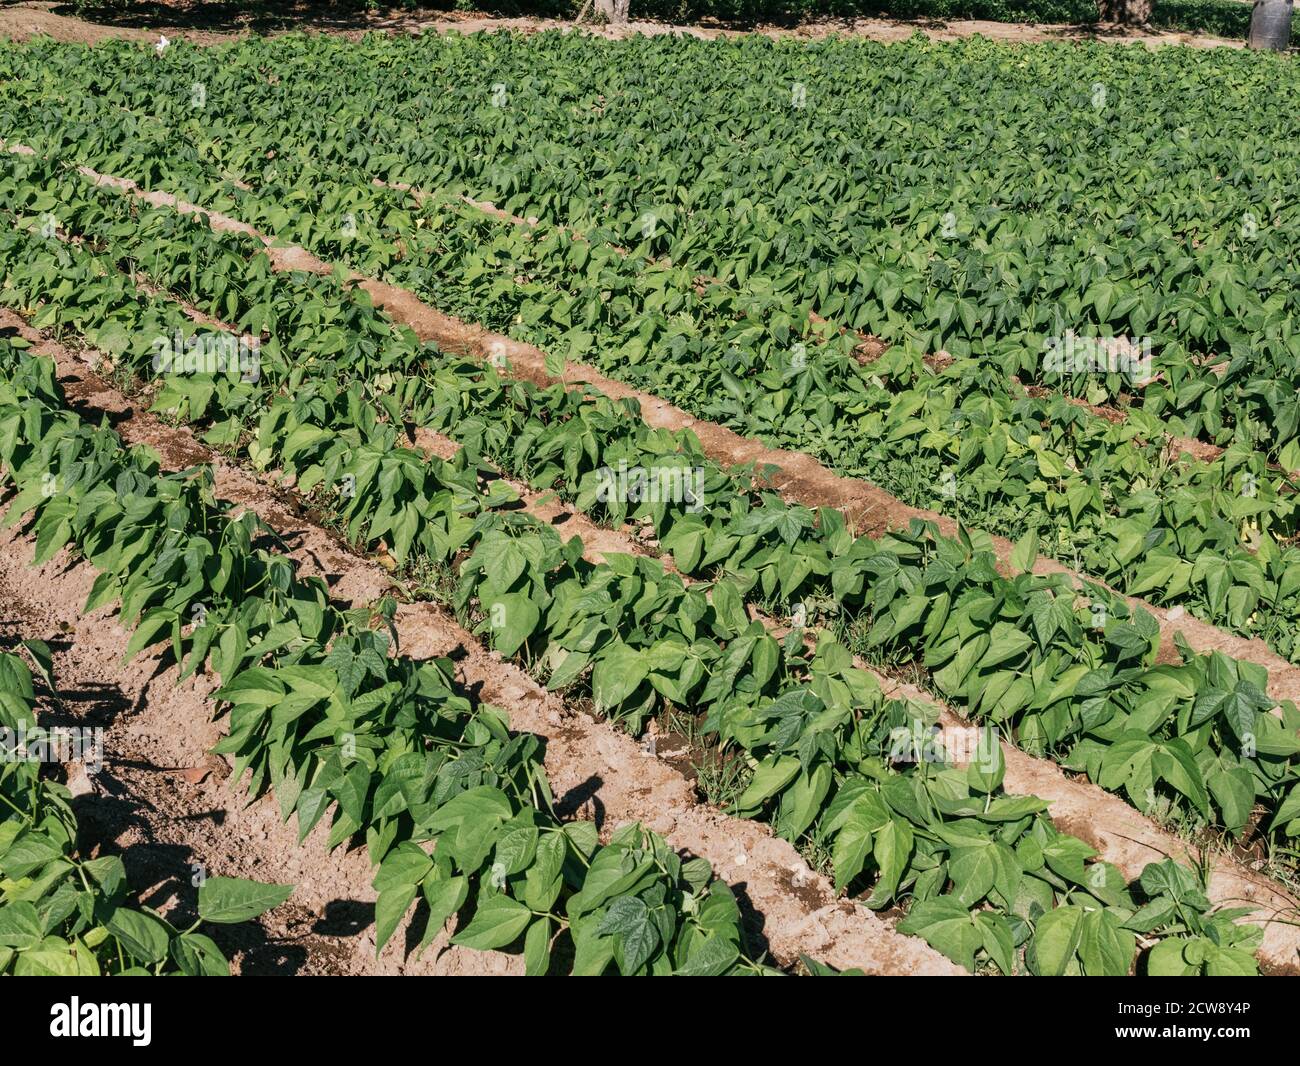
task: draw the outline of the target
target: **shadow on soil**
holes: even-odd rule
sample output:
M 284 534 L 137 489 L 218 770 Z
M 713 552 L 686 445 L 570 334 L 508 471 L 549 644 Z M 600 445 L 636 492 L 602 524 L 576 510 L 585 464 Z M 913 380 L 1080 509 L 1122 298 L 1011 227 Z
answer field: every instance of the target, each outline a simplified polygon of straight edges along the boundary
M 248 31 L 258 33 L 299 29 L 323 32 L 363 32 L 369 30 L 404 30 L 422 22 L 441 19 L 454 19 L 465 14 L 438 8 L 400 8 L 371 13 L 362 2 L 327 2 L 317 3 L 289 0 L 249 3 L 224 1 L 167 3 L 150 0 L 138 2 L 113 2 L 85 4 L 58 4 L 50 9 L 57 15 L 76 18 L 94 24 L 134 29 L 161 27 L 210 32 Z M 526 14 L 506 3 L 493 10 L 472 12 L 475 17 L 520 16 Z M 557 10 L 554 14 L 565 15 L 569 12 Z

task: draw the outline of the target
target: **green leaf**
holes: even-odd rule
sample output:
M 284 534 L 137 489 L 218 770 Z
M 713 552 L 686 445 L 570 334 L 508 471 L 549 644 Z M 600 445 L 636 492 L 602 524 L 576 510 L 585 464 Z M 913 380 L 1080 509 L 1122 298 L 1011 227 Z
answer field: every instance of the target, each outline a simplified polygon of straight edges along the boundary
M 763 803 L 787 786 L 800 771 L 800 762 L 796 757 L 783 755 L 769 755 L 760 762 L 753 775 L 747 788 L 736 801 L 736 807 L 740 812 L 754 811 L 761 807 Z
M 1083 916 L 1078 953 L 1083 965 L 1083 970 L 1086 976 L 1126 976 L 1132 964 L 1136 948 L 1136 939 L 1133 933 L 1122 928 L 1120 921 L 1113 912 L 1106 910 L 1090 910 Z
M 1294 819 L 1300 818 L 1300 783 L 1292 787 L 1278 808 L 1270 825 L 1270 831 L 1274 831 Z
M 697 938 L 693 941 L 689 957 L 684 965 L 678 968 L 676 974 L 684 976 L 720 976 L 727 973 L 736 963 L 740 956 L 739 949 L 735 943 L 720 936 L 713 936 L 706 938 Z
M 395 886 L 379 893 L 375 907 L 376 937 L 376 956 L 379 954 L 406 914 L 415 898 L 419 888 L 417 882 Z
M 178 937 L 173 943 L 172 953 L 182 971 L 190 976 L 229 976 L 229 964 L 217 944 L 208 937 L 197 933 L 187 933 Z
M 1009 923 L 1004 915 L 993 913 L 980 913 L 975 916 L 976 926 L 980 933 L 984 949 L 1004 975 L 1012 975 L 1015 971 L 1015 949 L 1014 936 Z
M 480 901 L 473 919 L 467 927 L 451 939 L 453 943 L 480 950 L 490 950 L 505 947 L 517 939 L 524 931 L 533 917 L 530 911 L 520 903 L 504 895 L 492 895 Z
M 266 884 L 244 879 L 217 876 L 206 878 L 200 887 L 198 895 L 198 909 L 201 920 L 218 924 L 232 924 L 250 920 L 280 905 L 290 898 L 295 886 L 288 884 Z
M 867 858 L 871 854 L 874 842 L 874 827 L 860 817 L 852 817 L 836 833 L 832 848 L 832 860 L 834 871 L 836 892 L 842 891 L 861 873 Z
M 900 932 L 921 937 L 935 949 L 973 973 L 975 954 L 983 945 L 983 936 L 965 907 L 949 896 L 916 902 L 908 915 L 897 927 Z
M 1033 942 L 1034 953 L 1037 963 L 1037 973 L 1041 976 L 1063 976 L 1075 956 L 1082 938 L 1084 909 L 1067 905 L 1057 907 L 1041 916 L 1035 926 Z
M 1255 957 L 1248 951 L 1238 948 L 1211 945 L 1207 948 L 1205 976 L 1217 977 L 1256 976 L 1259 972 L 1258 963 Z
M 866 904 L 873 909 L 881 909 L 891 901 L 907 868 L 913 845 L 913 832 L 911 826 L 899 817 L 887 823 L 875 836 L 873 854 L 880 872 L 875 888 Z
M 967 768 L 966 776 L 969 787 L 974 791 L 986 794 L 991 794 L 999 789 L 1005 776 L 1005 756 L 997 736 L 992 730 L 981 729 L 975 755 Z
M 999 621 L 990 632 L 991 639 L 988 649 L 977 665 L 981 669 L 999 665 L 1018 656 L 1032 646 L 1033 640 L 1023 629 Z
M 166 925 L 154 915 L 124 907 L 116 907 L 106 924 L 109 931 L 118 938 L 134 958 L 145 963 L 152 964 L 161 961 L 167 954 L 170 942 L 170 934 Z
M 495 648 L 504 656 L 513 656 L 536 629 L 540 618 L 539 610 L 526 593 L 510 593 L 498 597 L 489 607 L 493 623 L 493 638 Z
M 551 955 L 550 947 L 551 923 L 550 917 L 541 917 L 531 923 L 525 937 L 525 976 L 545 976 L 549 968 Z
M 613 900 L 597 928 L 598 933 L 605 936 L 614 936 L 618 942 L 615 958 L 623 975 L 634 974 L 645 965 L 659 945 L 660 939 L 658 930 L 644 901 L 634 896 L 621 896 Z
M 647 676 L 648 671 L 643 654 L 616 639 L 606 650 L 594 667 L 592 677 L 593 696 L 600 710 L 605 711 L 616 709 L 631 695 Z
M 430 911 L 420 945 L 420 951 L 434 940 L 443 929 L 450 917 L 458 912 L 467 900 L 469 888 L 468 879 L 461 874 L 444 879 L 433 879 L 431 874 L 422 884 L 423 892 Z
M 949 875 L 953 883 L 953 894 L 966 908 L 972 908 L 987 895 L 994 885 L 996 870 L 994 852 L 992 846 L 973 846 L 975 847 L 954 848 L 949 857 Z
M 1188 941 L 1180 938 L 1169 938 L 1159 942 L 1147 955 L 1147 975 L 1152 976 L 1193 976 L 1198 973 L 1199 967 L 1188 962 L 1184 957 L 1183 950 Z
M 1220 809 L 1224 826 L 1234 834 L 1240 832 L 1247 823 L 1255 802 L 1255 782 L 1250 770 L 1243 766 L 1215 772 L 1208 781 L 1209 789 Z M 1279 826 L 1286 820 L 1275 817 L 1274 824 Z M 1299 803 L 1296 810 L 1300 811 Z
M 1039 541 L 1037 530 L 1030 530 L 1014 546 L 1011 556 L 1011 564 L 1014 570 L 1021 572 L 1031 572 L 1037 558 Z

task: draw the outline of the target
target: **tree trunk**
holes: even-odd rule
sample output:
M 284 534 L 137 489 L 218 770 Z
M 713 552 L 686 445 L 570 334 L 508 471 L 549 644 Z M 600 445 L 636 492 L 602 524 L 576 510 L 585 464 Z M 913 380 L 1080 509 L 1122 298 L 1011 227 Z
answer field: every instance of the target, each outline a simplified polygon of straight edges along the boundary
M 595 11 L 602 16 L 607 23 L 614 24 L 627 24 L 630 0 L 595 0 Z
M 1149 22 L 1154 4 L 1153 0 L 1099 0 L 1099 17 L 1101 22 L 1116 23 L 1127 25 L 1145 25 Z
M 1248 44 L 1252 49 L 1266 49 L 1285 51 L 1289 45 L 1293 0 L 1255 0 L 1251 17 Z

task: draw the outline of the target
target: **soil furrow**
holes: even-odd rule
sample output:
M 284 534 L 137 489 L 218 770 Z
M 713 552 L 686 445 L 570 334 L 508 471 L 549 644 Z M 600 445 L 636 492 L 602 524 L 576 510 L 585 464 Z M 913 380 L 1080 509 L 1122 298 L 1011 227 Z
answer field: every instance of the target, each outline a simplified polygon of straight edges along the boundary
M 1300 902 L 1267 876 L 1249 870 L 1228 855 L 1208 853 L 1166 831 L 1121 798 L 1080 777 L 1072 776 L 1052 761 L 1035 757 L 1004 740 L 1001 744 L 1006 766 L 1004 788 L 1011 794 L 1034 795 L 1050 803 L 1049 815 L 1058 828 L 1091 844 L 1103 860 L 1116 866 L 1130 883 L 1138 878 L 1147 864 L 1169 858 L 1197 867 L 1205 859 L 1212 869 L 1207 889 L 1210 900 L 1225 905 L 1254 907 L 1254 920 L 1266 928 L 1259 956 L 1273 971 L 1300 972 L 1300 909 Z M 586 517 L 512 479 L 504 478 L 518 493 L 525 512 L 597 547 L 583 555 L 596 563 L 607 553 L 649 554 L 645 546 L 624 531 L 598 526 Z M 913 685 L 896 681 L 855 655 L 854 664 L 872 675 L 887 695 L 939 708 L 941 728 L 956 731 L 970 730 L 971 722 L 944 702 Z M 456 441 L 419 429 L 416 440 L 447 458 L 458 448 Z M 751 606 L 748 613 L 780 640 L 790 631 Z M 658 558 L 670 570 L 677 572 L 669 554 Z M 697 579 L 678 574 L 687 585 Z
M 757 932 L 779 962 L 789 964 L 805 953 L 839 968 L 859 966 L 875 974 L 960 974 L 966 972 L 917 939 L 899 934 L 883 919 L 850 900 L 837 898 L 827 878 L 813 872 L 791 844 L 772 836 L 767 826 L 723 814 L 697 802 L 690 781 L 612 725 L 569 710 L 560 699 L 483 645 L 433 604 L 402 604 L 396 620 L 401 651 L 416 658 L 445 654 L 455 660 L 461 683 L 479 698 L 505 708 L 513 728 L 536 733 L 546 740 L 545 765 L 564 813 L 593 816 L 605 832 L 635 820 L 664 835 L 673 847 L 705 857 L 734 889 L 760 927 Z M 293 555 L 307 572 L 321 573 L 339 599 L 368 604 L 393 586 L 382 567 L 355 556 L 323 529 L 298 515 L 287 498 L 212 452 L 184 428 L 172 428 L 133 407 L 118 391 L 87 369 L 78 355 L 23 326 L 24 335 L 39 341 L 33 349 L 54 359 L 69 399 L 91 417 L 105 412 L 124 441 L 154 446 L 167 467 L 211 463 L 219 497 L 250 508 L 283 534 Z M 215 728 L 203 751 L 217 739 Z
M 844 512 L 856 533 L 877 536 L 917 520 L 933 523 L 943 536 L 956 536 L 959 523 L 938 513 L 909 506 L 871 483 L 838 475 L 809 455 L 769 447 L 711 422 L 699 420 L 663 400 L 608 378 L 586 365 L 567 361 L 560 378 L 547 372 L 544 353 L 537 348 L 442 313 L 402 288 L 349 271 L 347 276 L 370 295 L 376 306 L 447 352 L 506 363 L 510 374 L 546 387 L 561 379 L 567 386 L 590 385 L 613 399 L 632 398 L 638 401 L 644 421 L 653 428 L 692 429 L 709 458 L 724 465 L 749 463 L 776 468 L 769 477 L 770 486 L 786 497 L 809 506 L 833 507 Z M 1237 636 L 1186 614 L 1182 607 L 1162 608 L 1135 597 L 1122 597 L 1129 605 L 1149 611 L 1161 629 L 1161 662 L 1181 660 L 1173 638 L 1180 633 L 1197 652 L 1220 651 L 1234 658 L 1254 662 L 1269 669 L 1269 693 L 1277 699 L 1300 701 L 1300 667 L 1289 663 L 1260 640 Z M 248 224 L 156 190 L 143 190 L 134 181 L 100 173 L 84 165 L 79 171 L 97 184 L 118 188 L 153 205 L 204 216 L 215 230 L 248 234 L 263 242 L 275 268 L 329 274 L 333 267 L 299 246 L 278 244 Z M 1108 588 L 1101 580 L 1083 577 L 1056 560 L 1039 557 L 1032 568 L 1036 574 L 1065 574 L 1079 587 L 1086 581 Z M 993 550 L 1004 572 L 1011 568 L 1012 543 L 1003 537 L 992 537 Z M 32 153 L 29 147 L 10 144 L 9 151 Z
M 1197 867 L 1205 860 L 1211 869 L 1207 892 L 1211 901 L 1225 905 L 1254 907 L 1254 920 L 1266 929 L 1259 956 L 1274 972 L 1300 971 L 1300 902 L 1266 875 L 1253 872 L 1228 855 L 1207 852 L 1164 830 L 1119 796 L 1068 772 L 1050 760 L 1038 758 L 1003 740 L 1001 744 L 1006 766 L 1004 787 L 1008 793 L 1038 796 L 1050 804 L 1049 814 L 1058 828 L 1091 844 L 1103 860 L 1117 867 L 1129 882 L 1136 880 L 1148 864 L 1168 858 Z M 624 531 L 595 525 L 590 519 L 508 477 L 502 479 L 518 493 L 525 512 L 597 547 L 583 555 L 596 563 L 607 553 L 649 554 L 645 546 Z M 872 675 L 887 695 L 939 708 L 939 724 L 944 730 L 968 731 L 972 723 L 943 701 L 913 685 L 891 678 L 855 655 L 854 664 Z M 447 458 L 459 448 L 456 442 L 426 430 L 416 430 L 417 443 Z M 776 638 L 782 639 L 790 630 L 750 606 L 749 616 L 763 623 Z M 658 558 L 670 571 L 677 572 L 669 554 Z M 678 574 L 687 585 L 697 579 Z
M 1226 448 L 1194 438 L 1165 433 L 1163 439 L 1168 452 L 1177 458 L 1205 462 L 1211 462 L 1221 456 Z M 525 218 L 508 212 L 490 201 L 477 200 L 463 194 L 458 197 L 459 201 L 490 217 L 532 230 L 542 229 L 542 222 L 535 216 Z M 890 343 L 879 337 L 853 329 L 857 344 L 854 351 L 858 360 L 864 367 L 875 363 L 888 351 Z M 1071 405 L 1111 424 L 1126 422 L 1128 415 L 1124 409 L 1111 406 L 1090 404 L 1086 399 L 1058 393 Z M 372 184 L 408 193 L 419 205 L 437 199 L 436 195 L 405 182 L 389 182 L 375 177 Z M 1040 385 L 1024 385 L 1014 375 L 1009 381 L 1032 398 L 1048 398 L 1058 394 L 1056 390 Z M 942 350 L 923 357 L 923 361 L 937 373 L 954 363 L 954 358 Z M 809 311 L 809 322 L 830 326 L 842 336 L 848 332 L 848 327 L 840 326 L 814 311 Z M 556 229 L 579 241 L 591 243 L 587 235 L 568 226 L 549 223 L 549 228 Z M 630 253 L 618 245 L 608 244 L 614 251 L 625 257 Z M 1270 464 L 1271 468 L 1287 474 L 1278 464 Z M 702 281 L 716 282 L 718 279 L 701 277 Z M 1137 383 L 1141 387 L 1157 379 Z
M 46 640 L 54 651 L 54 676 L 67 723 L 104 728 L 104 765 L 99 773 L 82 777 L 76 807 L 83 829 L 82 847 L 121 854 L 142 901 L 164 912 L 193 906 L 192 879 L 198 872 L 296 884 L 291 902 L 253 926 L 221 931 L 238 973 L 427 974 L 522 973 L 521 959 L 447 945 L 446 930 L 421 958 L 402 959 L 409 929 L 396 935 L 377 959 L 373 932 L 374 872 L 363 849 L 326 851 L 330 820 L 323 820 L 300 846 L 295 825 L 282 822 L 274 799 L 267 795 L 250 804 L 228 784 L 226 764 L 207 753 L 224 732 L 212 718 L 213 679 L 201 675 L 179 683 L 177 666 L 163 666 L 163 652 L 147 653 L 124 665 L 123 658 L 130 636 L 110 607 L 86 614 L 81 611 L 96 574 L 88 563 L 72 561 L 66 549 L 44 566 L 33 568 L 34 540 L 13 527 L 0 531 L 0 607 L 4 612 L 3 629 Z

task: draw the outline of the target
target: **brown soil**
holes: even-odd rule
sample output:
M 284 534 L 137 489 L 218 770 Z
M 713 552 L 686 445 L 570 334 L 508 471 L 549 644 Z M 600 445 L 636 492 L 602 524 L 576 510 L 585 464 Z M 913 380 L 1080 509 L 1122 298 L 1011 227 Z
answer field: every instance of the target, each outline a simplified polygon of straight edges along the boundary
M 907 505 L 869 482 L 839 476 L 809 455 L 769 447 L 710 422 L 699 420 L 661 399 L 608 378 L 585 364 L 566 362 L 561 380 L 546 371 L 544 353 L 537 348 L 462 321 L 424 303 L 407 290 L 349 271 L 349 277 L 370 294 L 375 305 L 446 351 L 481 358 L 504 357 L 510 374 L 546 387 L 559 379 L 570 386 L 585 382 L 613 399 L 636 398 L 646 423 L 655 428 L 692 429 L 710 458 L 724 465 L 751 463 L 774 468 L 770 486 L 788 498 L 812 506 L 832 507 L 844 512 L 856 532 L 876 536 L 918 520 L 934 523 L 942 535 L 956 536 L 959 524 L 947 516 Z M 1269 669 L 1269 693 L 1276 698 L 1300 701 L 1300 669 L 1272 651 L 1263 641 L 1236 636 L 1186 614 L 1181 607 L 1162 608 L 1133 597 L 1123 597 L 1128 604 L 1149 611 L 1161 627 L 1161 661 L 1178 661 L 1174 637 L 1180 631 L 1191 647 L 1200 652 L 1220 651 L 1232 657 L 1257 663 Z M 143 190 L 131 180 L 101 174 L 84 165 L 80 171 L 98 184 L 119 188 L 152 204 L 206 217 L 215 230 L 245 233 L 262 241 L 276 269 L 330 273 L 333 267 L 297 245 L 278 245 L 249 225 L 156 190 Z M 1036 574 L 1066 573 L 1079 587 L 1085 579 L 1057 561 L 1040 557 L 1033 568 Z M 1001 568 L 1009 570 L 1013 545 L 1003 537 L 991 538 Z M 8 151 L 31 152 L 25 145 L 8 145 Z
M 286 2 L 268 16 L 204 12 L 205 6 L 221 11 L 221 5 L 171 3 L 137 4 L 120 13 L 96 12 L 78 18 L 67 4 L 29 0 L 0 8 L 0 37 L 19 41 L 43 34 L 62 42 L 95 44 L 112 38 L 155 42 L 160 34 L 199 45 L 217 45 L 255 33 L 307 32 L 332 34 L 355 40 L 368 31 L 396 34 L 497 31 L 530 33 L 554 30 L 582 32 L 615 40 L 634 35 L 682 34 L 711 39 L 751 32 L 768 36 L 818 39 L 838 35 L 888 42 L 903 41 L 919 32 L 936 41 L 955 41 L 975 35 L 1006 43 L 1033 43 L 1049 41 L 1095 41 L 1148 46 L 1243 47 L 1244 42 L 1191 33 L 1138 29 L 1114 25 L 1026 24 L 970 20 L 821 19 L 795 27 L 760 25 L 749 31 L 708 25 L 686 26 L 636 20 L 623 27 L 606 27 L 553 19 L 501 18 L 474 13 L 425 9 L 361 12 Z
M 1197 461 L 1212 462 L 1224 453 L 1224 448 L 1193 438 L 1168 435 L 1164 439 L 1171 453 L 1180 456 L 1188 456 Z M 1127 420 L 1127 412 L 1112 406 L 1094 405 L 1081 398 L 1065 396 L 1068 403 L 1112 424 L 1121 424 Z M 1053 395 L 1055 390 L 1039 385 L 1022 386 L 1028 397 L 1045 398 Z M 1016 384 L 1020 384 L 1018 379 L 1012 379 Z
M 1102 859 L 1118 867 L 1128 880 L 1135 880 L 1148 863 L 1167 857 L 1196 864 L 1201 857 L 1198 849 L 1164 831 L 1117 796 L 1069 775 L 1054 763 L 1031 756 L 1007 743 L 1002 744 L 1006 767 L 1005 787 L 1013 794 L 1035 795 L 1050 802 L 1053 823 L 1093 845 Z M 1256 877 L 1226 856 L 1215 859 L 1209 889 L 1212 900 L 1227 905 L 1251 905 L 1257 907 L 1257 920 L 1268 929 L 1261 955 L 1270 965 L 1288 965 L 1300 958 L 1300 928 L 1272 919 L 1300 917 L 1300 905 L 1267 877 Z M 563 536 L 578 536 L 584 544 L 584 558 L 597 563 L 609 553 L 645 554 L 643 547 L 628 532 L 599 526 L 548 493 L 539 493 L 504 475 L 500 478 L 518 494 L 523 510 L 554 528 Z M 969 724 L 962 716 L 920 689 L 888 678 L 858 658 L 855 664 L 873 674 L 887 694 L 939 707 L 941 726 L 959 728 Z M 448 459 L 460 449 L 456 441 L 420 427 L 412 434 L 412 443 L 427 453 Z M 692 758 L 685 746 L 665 737 L 655 747 L 655 754 L 690 779 Z M 751 608 L 750 615 L 765 624 L 779 640 L 789 630 Z M 661 560 L 675 572 L 669 557 Z
M 1115 865 L 1129 881 L 1136 880 L 1147 865 L 1167 857 L 1196 866 L 1202 859 L 1201 850 L 1163 830 L 1118 796 L 1065 772 L 1058 764 L 1029 755 L 1008 742 L 1001 743 L 1006 766 L 1005 787 L 1012 794 L 1034 795 L 1049 802 L 1053 824 L 1093 846 L 1101 859 Z M 1253 874 L 1229 855 L 1211 856 L 1210 899 L 1226 906 L 1254 906 L 1255 920 L 1267 930 L 1259 956 L 1272 967 L 1300 964 L 1300 903 L 1267 877 Z M 625 532 L 597 526 L 586 517 L 557 502 L 539 502 L 541 496 L 515 481 L 507 480 L 518 493 L 526 512 L 583 540 L 585 557 L 596 563 L 607 553 L 644 554 L 640 545 Z M 970 726 L 967 719 L 919 688 L 892 680 L 856 657 L 855 665 L 873 674 L 887 695 L 939 707 L 941 727 L 961 729 Z M 664 738 L 656 746 L 656 754 L 675 765 L 692 762 L 683 738 Z M 416 435 L 446 457 L 458 448 L 454 441 L 420 430 Z M 777 639 L 782 639 L 789 630 L 751 607 L 750 616 L 762 622 Z M 695 580 L 682 575 L 689 585 Z
M 402 959 L 405 936 L 400 932 L 376 959 L 373 934 L 374 874 L 363 849 L 330 854 L 324 849 L 329 827 L 324 822 L 298 847 L 296 825 L 282 823 L 274 799 L 266 796 L 251 804 L 225 779 L 228 770 L 210 771 L 208 751 L 223 732 L 212 719 L 211 678 L 193 678 L 178 684 L 176 667 L 164 667 L 158 653 L 122 665 L 129 634 L 108 609 L 84 615 L 81 609 L 95 576 L 89 564 L 72 562 L 65 552 L 41 568 L 28 567 L 34 541 L 12 528 L 0 532 L 0 605 L 5 635 L 44 638 L 54 650 L 54 672 L 62 704 L 72 722 L 105 728 L 105 766 L 90 779 L 92 792 L 76 800 L 85 850 L 121 854 L 141 901 L 164 912 L 192 916 L 194 872 L 296 884 L 292 900 L 251 925 L 215 931 L 239 973 L 360 974 L 504 973 L 523 969 L 514 957 L 447 946 L 445 932 L 420 959 Z
M 478 698 L 505 708 L 514 727 L 546 738 L 546 767 L 563 813 L 593 817 L 605 832 L 634 820 L 662 833 L 677 849 L 707 858 L 737 892 L 762 942 L 784 966 L 804 952 L 839 968 L 860 966 L 872 973 L 953 974 L 965 972 L 918 940 L 898 934 L 875 914 L 835 895 L 827 879 L 811 872 L 793 847 L 757 823 L 728 816 L 697 803 L 690 781 L 609 724 L 574 713 L 515 666 L 503 662 L 432 604 L 403 604 L 397 617 L 401 653 L 418 658 L 444 654 L 455 659 L 460 682 Z M 300 518 L 282 496 L 212 453 L 185 429 L 168 427 L 132 405 L 62 345 L 43 339 L 33 348 L 55 359 L 68 396 L 92 419 L 105 412 L 126 442 L 146 442 L 158 450 L 166 467 L 212 462 L 220 497 L 251 508 L 282 533 L 305 571 L 321 573 L 339 598 L 366 604 L 391 584 L 383 568 L 357 558 L 324 531 Z M 209 683 L 205 678 L 176 687 L 174 672 L 162 671 L 147 699 L 133 697 L 133 706 L 159 701 L 167 717 L 140 722 L 130 735 L 157 766 L 198 767 L 221 731 L 210 722 Z M 261 869 L 291 869 L 295 876 L 273 875 L 305 884 L 311 900 L 359 899 L 363 909 L 374 902 L 365 854 L 329 857 L 316 839 L 295 856 L 291 829 L 283 827 Z M 71 590 L 49 592 L 62 611 L 61 622 L 75 626 L 93 575 L 85 564 L 61 573 L 52 563 L 33 580 L 37 589 L 76 578 Z M 116 686 L 127 633 L 97 616 L 84 624 L 89 635 L 102 632 L 109 649 L 85 669 L 101 675 L 85 683 L 92 688 Z M 150 832 L 166 840 L 172 823 L 194 815 L 175 806 L 161 810 Z M 273 799 L 265 798 L 251 807 L 258 832 L 279 823 Z M 320 879 L 338 874 L 342 860 L 356 861 L 356 874 L 348 866 L 347 896 Z M 220 795 L 204 793 L 203 804 L 222 810 L 239 802 L 223 786 Z M 3 551 L 14 571 L 30 545 L 16 543 Z M 791 875 L 809 887 L 801 899 L 790 895 L 783 886 Z M 384 951 L 394 967 L 400 966 L 400 946 Z M 262 838 L 241 832 L 230 848 Z M 143 659 L 136 665 L 147 675 L 158 663 Z M 195 788 L 216 789 L 212 775 Z
M 1209 442 L 1169 434 L 1164 439 L 1171 454 L 1210 463 L 1223 454 L 1225 449 Z M 889 343 L 881 338 L 855 330 L 856 343 L 853 352 L 855 360 L 864 367 L 877 363 L 889 348 Z M 523 218 L 505 211 L 489 201 L 480 201 L 461 195 L 460 200 L 483 213 L 495 218 L 532 229 L 538 227 L 540 221 L 535 217 Z M 1068 403 L 1114 425 L 1123 423 L 1127 418 L 1126 411 L 1110 406 L 1094 405 L 1081 398 L 1065 396 Z M 422 204 L 432 198 L 430 194 L 408 183 L 391 183 L 375 178 L 374 184 L 406 192 Z M 938 351 L 922 356 L 923 363 L 937 373 L 952 365 L 955 359 L 945 351 Z M 1027 395 L 1036 398 L 1051 397 L 1055 391 L 1042 385 L 1023 385 L 1014 375 L 1011 380 L 1014 385 L 1022 387 Z M 837 327 L 829 320 L 814 311 L 807 316 L 812 323 L 832 325 L 840 336 L 848 335 L 848 327 L 841 325 Z M 696 278 L 696 292 L 702 294 L 706 283 L 718 280 L 702 275 Z M 586 241 L 585 235 L 568 227 L 559 227 L 575 239 Z M 623 248 L 612 246 L 621 255 L 627 254 Z M 1270 464 L 1276 469 L 1281 470 L 1276 464 Z

